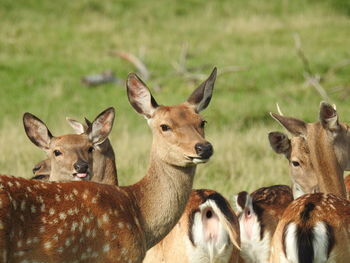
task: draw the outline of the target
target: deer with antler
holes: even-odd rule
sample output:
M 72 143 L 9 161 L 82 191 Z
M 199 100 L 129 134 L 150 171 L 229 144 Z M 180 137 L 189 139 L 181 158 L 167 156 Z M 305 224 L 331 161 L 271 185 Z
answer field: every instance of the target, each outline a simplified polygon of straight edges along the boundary
M 346 200 L 343 172 L 350 169 L 350 136 L 348 124 L 339 122 L 336 110 L 329 103 L 322 102 L 320 108 L 320 121 L 315 123 L 308 123 L 297 119 L 274 114 L 273 117 L 295 136 L 289 139 L 282 133 L 270 133 L 269 137 L 272 145 L 276 152 L 285 154 L 290 162 L 290 168 L 292 179 L 295 174 L 306 176 L 314 176 L 317 180 L 312 184 L 316 187 L 306 188 L 302 181 L 296 182 L 302 187 L 302 192 L 309 191 L 323 192 L 303 195 L 291 203 L 284 212 L 273 237 L 270 262 L 275 263 L 296 263 L 347 262 L 350 257 L 350 231 L 349 227 L 350 219 L 350 202 Z
M 207 80 L 195 90 L 186 102 L 173 106 L 159 106 L 144 83 L 134 74 L 129 74 L 127 82 L 127 90 L 129 101 L 134 108 L 147 119 L 153 135 L 149 167 L 145 177 L 135 184 L 127 187 L 121 187 L 84 181 L 60 183 L 50 183 L 5 176 L 0 177 L 1 190 L 0 203 L 2 207 L 0 211 L 0 257 L 5 262 L 20 262 L 24 260 L 46 262 L 72 262 L 77 261 L 100 262 L 141 262 L 147 250 L 159 242 L 173 227 L 181 216 L 191 192 L 193 180 L 197 164 L 207 162 L 213 153 L 213 146 L 204 139 L 204 122 L 199 113 L 207 107 L 211 99 L 216 73 L 216 68 Z M 88 136 L 91 142 L 86 151 L 90 154 L 89 148 L 107 137 L 107 127 L 99 121 L 94 122 Z M 39 142 L 54 155 L 56 150 L 50 148 L 45 142 L 53 136 L 45 132 Z M 57 166 L 51 165 L 51 176 L 56 173 Z
M 109 139 L 107 137 L 103 142 L 95 146 L 92 156 L 93 156 L 93 176 L 89 179 L 94 182 L 104 183 L 107 184 L 118 185 L 117 170 L 114 151 Z M 34 177 L 31 179 L 38 179 L 46 181 L 53 181 L 50 176 L 51 168 L 51 159 L 46 159 L 36 164 L 33 169 Z M 92 124 L 89 120 L 85 118 L 85 125 L 73 119 L 67 117 L 67 121 L 76 133 L 83 136 L 88 133 L 92 126 Z M 70 155 L 65 158 L 66 162 L 71 162 Z M 73 149 L 69 143 L 66 147 L 68 149 Z M 71 178 L 67 177 L 66 180 L 68 180 Z

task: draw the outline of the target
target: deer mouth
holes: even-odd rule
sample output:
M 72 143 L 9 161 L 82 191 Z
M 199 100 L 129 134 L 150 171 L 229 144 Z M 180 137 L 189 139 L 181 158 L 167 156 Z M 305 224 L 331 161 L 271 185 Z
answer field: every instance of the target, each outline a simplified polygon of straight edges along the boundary
M 205 158 L 198 156 L 186 156 L 187 159 L 191 161 L 191 162 L 195 164 L 204 163 L 208 162 L 210 158 Z
M 77 180 L 89 180 L 89 173 L 87 172 L 85 173 L 74 173 L 73 175 L 76 181 Z

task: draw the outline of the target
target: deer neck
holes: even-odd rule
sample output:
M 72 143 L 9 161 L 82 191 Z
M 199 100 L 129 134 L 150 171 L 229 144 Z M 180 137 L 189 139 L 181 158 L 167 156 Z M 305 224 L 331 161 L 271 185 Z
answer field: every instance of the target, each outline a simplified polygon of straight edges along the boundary
M 100 148 L 94 152 L 94 156 L 93 157 L 94 161 L 93 165 L 94 175 L 92 179 L 92 181 L 93 181 L 106 184 L 114 185 L 118 185 L 117 174 L 117 170 L 115 160 L 115 155 L 112 147 L 108 139 L 107 140 L 102 143 L 102 144 L 98 146 Z
M 162 161 L 158 158 L 155 151 L 151 151 L 150 164 L 146 176 L 140 181 L 129 188 L 135 197 L 135 201 L 139 208 L 142 220 L 141 224 L 146 237 L 147 249 L 151 248 L 168 234 L 180 218 L 184 210 L 191 192 L 196 166 L 184 167 L 173 166 Z
M 307 140 L 309 141 L 310 145 L 314 150 L 311 151 L 311 155 L 312 161 L 315 165 L 315 170 L 320 192 L 328 193 L 332 193 L 344 198 L 346 198 L 346 194 L 344 181 L 343 176 L 344 171 L 339 164 L 334 151 L 334 146 L 326 131 L 319 126 L 322 126 L 318 123 L 319 127 L 318 129 L 314 129 L 310 132 L 308 132 L 308 136 Z

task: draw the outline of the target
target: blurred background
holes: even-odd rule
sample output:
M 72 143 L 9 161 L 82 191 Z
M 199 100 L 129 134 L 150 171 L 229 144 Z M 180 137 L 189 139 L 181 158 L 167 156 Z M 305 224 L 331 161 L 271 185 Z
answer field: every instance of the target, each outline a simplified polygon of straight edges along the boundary
M 35 163 L 45 158 L 44 152 L 31 143 L 25 134 L 22 123 L 23 112 L 30 112 L 42 119 L 54 135 L 73 133 L 65 120 L 66 115 L 82 121 L 85 116 L 92 120 L 106 107 L 115 106 L 117 116 L 110 137 L 116 153 L 119 179 L 121 185 L 133 184 L 145 174 L 151 142 L 151 134 L 143 117 L 137 114 L 129 104 L 125 93 L 125 80 L 128 72 L 136 72 L 145 80 L 159 104 L 171 105 L 183 102 L 190 94 L 210 73 L 214 66 L 218 67 L 218 76 L 211 105 L 202 113 L 207 121 L 206 137 L 214 145 L 215 153 L 210 162 L 199 166 L 195 180 L 195 188 L 212 188 L 228 196 L 242 190 L 251 191 L 259 187 L 274 184 L 289 184 L 287 160 L 283 156 L 275 154 L 270 147 L 267 138 L 268 131 L 283 130 L 269 115 L 270 111 L 276 112 L 277 102 L 285 115 L 292 116 L 311 122 L 317 121 L 320 101 L 325 100 L 336 104 L 341 121 L 350 123 L 350 24 L 350 2 L 345 0 L 284 0 L 276 1 L 246 0 L 222 0 L 218 1 L 186 0 L 178 1 L 136 0 L 111 1 L 89 0 L 74 1 L 68 0 L 53 1 L 35 0 L 0 0 L 0 172 L 17 176 L 30 177 Z

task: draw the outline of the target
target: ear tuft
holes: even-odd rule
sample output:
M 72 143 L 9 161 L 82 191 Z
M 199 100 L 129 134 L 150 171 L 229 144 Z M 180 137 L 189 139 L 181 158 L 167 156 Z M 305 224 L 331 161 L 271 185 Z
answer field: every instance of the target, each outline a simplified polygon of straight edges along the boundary
M 48 150 L 49 149 L 51 140 L 53 136 L 45 124 L 38 118 L 32 114 L 27 112 L 23 116 L 23 123 L 25 131 L 28 137 L 35 145 L 44 150 Z
M 290 152 L 291 148 L 291 143 L 287 135 L 283 133 L 279 132 L 271 132 L 268 134 L 268 138 L 271 146 L 274 151 L 279 154 L 283 154 L 287 155 Z
M 88 135 L 93 144 L 97 145 L 102 143 L 106 140 L 110 133 L 112 129 L 114 121 L 115 115 L 115 111 L 113 107 L 110 107 L 99 114 L 95 119 L 92 124 L 91 128 L 88 128 Z
M 187 101 L 190 104 L 194 106 L 196 112 L 200 112 L 206 108 L 209 104 L 211 100 L 212 95 L 215 82 L 217 74 L 217 68 L 215 67 L 210 75 L 207 80 L 202 83 L 190 96 Z
M 335 109 L 332 105 L 324 101 L 320 103 L 320 112 L 319 114 L 320 122 L 324 128 L 333 132 L 336 132 L 340 128 L 339 123 L 338 117 L 337 113 Z
M 291 117 L 287 117 L 274 113 L 270 113 L 271 116 L 280 124 L 291 133 L 296 136 L 297 136 L 301 135 L 306 136 L 307 131 L 306 124 L 304 121 L 296 119 Z
M 84 133 L 86 130 L 88 128 L 81 123 L 76 120 L 72 119 L 73 118 L 66 117 L 66 120 L 71 127 L 72 127 L 75 132 L 75 133 L 80 134 Z
M 157 102 L 156 101 L 153 97 L 150 91 L 147 87 L 145 83 L 134 73 L 129 73 L 127 81 L 127 92 L 128 98 L 130 103 L 137 112 L 143 115 L 144 115 L 144 117 L 148 119 L 152 117 L 154 112 L 158 106 Z

